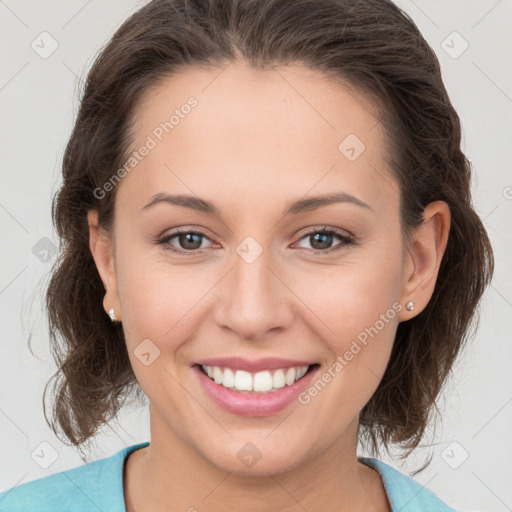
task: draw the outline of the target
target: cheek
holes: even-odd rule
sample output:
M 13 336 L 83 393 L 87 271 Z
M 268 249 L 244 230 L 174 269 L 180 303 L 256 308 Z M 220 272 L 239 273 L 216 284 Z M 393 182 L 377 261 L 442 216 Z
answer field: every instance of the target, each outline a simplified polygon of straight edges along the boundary
M 344 376 L 334 379 L 337 383 L 330 389 L 352 389 L 354 397 L 359 396 L 363 401 L 370 398 L 384 372 L 390 356 L 398 324 L 398 314 L 403 307 L 399 302 L 402 275 L 401 256 L 391 244 L 387 247 L 381 244 L 381 250 L 358 251 L 357 256 L 347 257 L 342 265 L 332 266 L 323 273 L 317 273 L 313 277 L 304 271 L 296 276 L 294 289 L 307 307 L 303 308 L 303 318 L 307 318 L 312 331 L 320 333 L 332 363 L 339 359 L 339 365 L 331 370 L 333 374 Z
M 382 337 L 392 337 L 388 323 L 381 329 L 380 317 L 392 308 L 398 296 L 401 278 L 399 244 L 399 236 L 388 237 L 388 242 L 376 241 L 342 256 L 338 261 L 316 266 L 312 263 L 282 266 L 280 272 L 300 301 L 289 297 L 302 312 L 299 316 L 299 322 L 315 324 L 314 331 L 321 332 L 324 339 L 329 341 L 330 348 L 339 354 L 345 352 L 354 338 L 362 339 L 367 331 L 376 325 L 382 333 Z M 195 325 L 209 312 L 205 310 L 210 302 L 205 295 L 217 285 L 222 286 L 219 280 L 226 270 L 223 266 L 207 260 L 193 265 L 173 262 L 163 248 L 133 244 L 126 235 L 118 241 L 118 255 L 116 265 L 117 282 L 124 326 L 128 334 L 137 333 L 139 340 L 131 339 L 129 343 L 134 344 L 145 338 L 165 341 L 168 350 L 173 340 L 189 337 Z M 388 243 L 392 237 L 395 243 Z
M 132 257 L 119 260 L 118 271 L 119 278 L 118 287 L 123 319 L 123 329 L 132 366 L 138 382 L 151 401 L 157 404 L 165 395 L 169 409 L 178 410 L 183 407 L 183 390 L 178 383 L 179 375 L 177 368 L 183 361 L 177 361 L 181 356 L 180 346 L 187 346 L 187 342 L 194 337 L 195 330 L 204 316 L 204 311 L 199 306 L 201 299 L 214 283 L 211 273 L 193 270 L 189 267 L 177 265 L 173 266 L 162 258 L 136 257 L 132 252 Z
M 137 275 L 133 274 L 124 276 L 119 291 L 123 316 L 135 327 L 135 332 L 151 334 L 158 338 L 164 338 L 183 321 L 190 322 L 188 315 L 214 283 L 211 273 L 179 266 L 173 267 L 148 262 L 143 271 Z
M 398 314 L 402 307 L 397 301 L 399 273 L 382 267 L 377 270 L 360 272 L 353 268 L 339 269 L 317 287 L 305 286 L 296 294 L 303 298 L 312 314 L 308 314 L 310 330 L 321 334 L 324 348 L 329 354 L 321 371 L 308 389 L 300 397 L 301 403 L 311 408 L 313 416 L 320 417 L 330 410 L 330 432 L 334 437 L 348 418 L 354 418 L 374 394 L 383 376 L 389 360 L 398 324 Z
M 205 309 L 208 305 L 207 295 L 218 280 L 217 275 L 208 265 L 188 265 L 171 263 L 163 250 L 152 250 L 142 249 L 137 252 L 132 247 L 129 257 L 119 256 L 116 270 L 118 277 L 118 289 L 126 341 L 134 369 L 140 382 L 145 382 L 145 373 L 136 357 L 142 342 L 150 340 L 147 344 L 150 349 L 156 344 L 155 353 L 160 352 L 157 366 L 174 367 L 181 355 L 180 346 L 187 346 L 187 342 L 194 338 L 195 333 L 208 313 Z
M 374 325 L 384 313 L 386 320 L 393 320 L 396 315 L 396 310 L 399 306 L 396 301 L 400 295 L 401 277 L 400 261 L 381 258 L 367 258 L 363 256 L 343 263 L 315 273 L 307 272 L 295 273 L 294 290 L 314 316 L 325 324 L 322 330 L 328 338 L 334 336 L 339 339 L 346 340 L 355 337 L 366 328 Z M 380 330 L 385 330 L 379 321 Z

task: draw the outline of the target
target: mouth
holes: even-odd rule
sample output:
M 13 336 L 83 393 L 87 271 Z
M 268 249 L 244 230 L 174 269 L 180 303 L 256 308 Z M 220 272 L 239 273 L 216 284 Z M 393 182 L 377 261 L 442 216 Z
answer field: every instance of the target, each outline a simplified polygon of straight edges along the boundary
M 235 392 L 258 395 L 269 393 L 274 393 L 283 388 L 290 387 L 314 371 L 320 366 L 317 362 L 312 364 L 296 366 L 286 366 L 253 372 L 224 366 L 200 364 L 194 365 L 207 377 L 216 384 Z
M 293 362 L 281 360 L 267 360 L 273 368 L 264 369 L 263 361 L 255 362 L 245 362 L 245 368 L 256 367 L 257 371 L 249 371 L 236 368 L 233 358 L 228 361 L 231 366 L 220 366 L 219 364 L 226 364 L 228 360 L 210 360 L 210 363 L 214 361 L 218 364 L 196 363 L 191 368 L 196 375 L 204 392 L 213 402 L 226 411 L 237 416 L 256 417 L 269 416 L 278 413 L 297 401 L 299 396 L 311 383 L 320 366 L 318 363 L 306 364 L 302 361 L 293 361 L 294 366 L 287 366 Z

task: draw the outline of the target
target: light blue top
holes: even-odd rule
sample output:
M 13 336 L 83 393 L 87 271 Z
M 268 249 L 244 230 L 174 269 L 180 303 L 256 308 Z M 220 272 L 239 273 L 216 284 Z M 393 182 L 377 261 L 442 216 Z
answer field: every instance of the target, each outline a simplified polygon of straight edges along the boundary
M 148 446 L 150 442 L 144 442 L 126 447 L 113 455 L 74 468 L 18 485 L 0 493 L 0 512 L 91 512 L 95 511 L 110 512 L 126 512 L 123 489 L 123 471 L 125 458 L 134 450 Z M 377 470 L 381 476 L 393 512 L 457 512 L 444 503 L 431 491 L 414 480 L 385 463 L 376 459 L 359 457 L 359 461 Z

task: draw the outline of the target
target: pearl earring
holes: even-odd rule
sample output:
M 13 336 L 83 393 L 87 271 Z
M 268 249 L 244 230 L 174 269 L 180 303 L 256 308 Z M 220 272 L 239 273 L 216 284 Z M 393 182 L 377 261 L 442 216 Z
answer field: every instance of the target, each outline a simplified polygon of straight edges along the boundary
M 108 313 L 109 316 L 112 322 L 114 322 L 118 321 L 116 317 L 114 312 L 114 308 L 112 308 Z
M 415 303 L 413 301 L 409 301 L 406 305 L 406 309 L 409 311 L 414 311 L 415 307 Z

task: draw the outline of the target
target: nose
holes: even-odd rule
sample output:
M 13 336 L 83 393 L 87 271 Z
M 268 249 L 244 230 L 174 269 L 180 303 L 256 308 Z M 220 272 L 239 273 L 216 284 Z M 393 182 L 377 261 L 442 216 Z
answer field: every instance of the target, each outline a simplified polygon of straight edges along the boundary
M 249 262 L 235 252 L 233 256 L 233 268 L 224 279 L 221 285 L 220 299 L 216 307 L 215 319 L 219 327 L 233 331 L 240 339 L 254 341 L 265 338 L 271 330 L 274 335 L 279 331 L 285 330 L 293 322 L 293 307 L 291 302 L 293 295 L 286 285 L 286 279 L 280 266 L 273 263 L 269 250 L 264 250 L 256 260 Z

